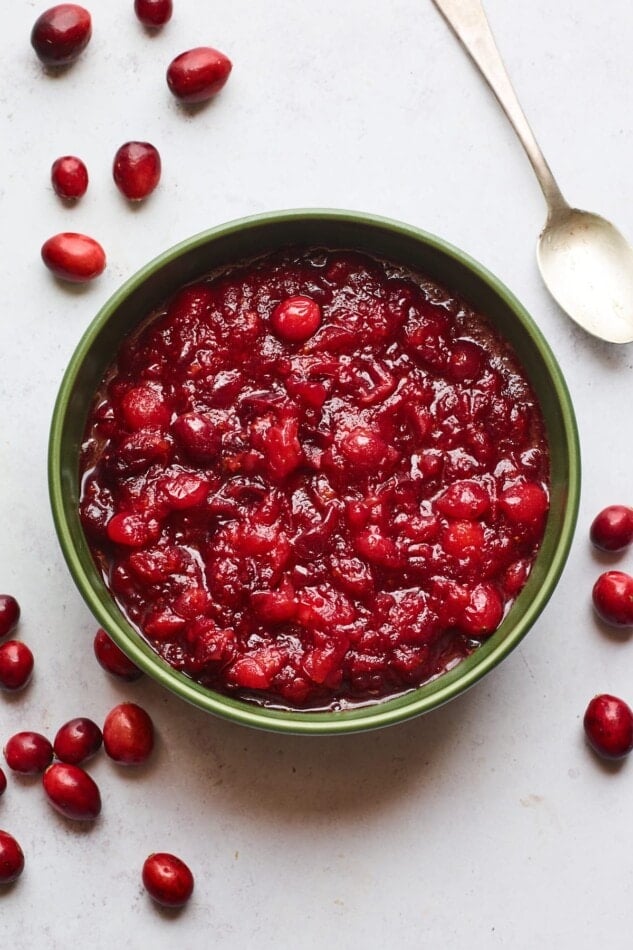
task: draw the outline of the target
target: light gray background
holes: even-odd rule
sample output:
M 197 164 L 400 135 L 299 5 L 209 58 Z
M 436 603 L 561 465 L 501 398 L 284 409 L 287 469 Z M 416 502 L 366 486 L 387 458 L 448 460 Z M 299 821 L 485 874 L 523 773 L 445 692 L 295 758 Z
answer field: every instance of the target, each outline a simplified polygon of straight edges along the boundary
M 103 756 L 90 766 L 105 800 L 102 817 L 93 828 L 73 827 L 50 810 L 36 781 L 12 778 L 0 805 L 0 826 L 17 834 L 27 855 L 27 868 L 17 887 L 0 896 L 1 945 L 13 948 L 119 947 L 196 948 L 443 948 L 629 948 L 633 926 L 633 763 L 614 771 L 601 767 L 584 746 L 580 719 L 593 693 L 608 690 L 633 701 L 633 644 L 600 630 L 590 611 L 590 587 L 604 564 L 590 551 L 586 535 L 592 516 L 607 503 L 630 501 L 632 349 L 600 345 L 566 320 L 546 294 L 537 273 L 534 250 L 545 207 L 529 166 L 490 94 L 429 0 L 213 0 L 175 0 L 175 17 L 162 34 L 149 38 L 132 16 L 132 0 L 92 0 L 94 37 L 82 60 L 60 78 L 45 76 L 29 45 L 30 27 L 45 3 L 5 0 L 0 41 L 0 511 L 0 590 L 15 593 L 24 608 L 20 635 L 36 652 L 36 676 L 25 694 L 0 698 L 0 742 L 21 728 L 53 732 L 66 718 L 86 714 L 101 722 L 109 707 L 127 697 L 148 707 L 160 733 L 157 754 L 147 769 L 122 773 Z M 520 649 L 467 695 L 430 716 L 380 733 L 331 740 L 282 738 L 230 726 L 193 710 L 148 681 L 127 687 L 110 680 L 92 658 L 94 624 L 67 574 L 49 515 L 45 465 L 48 424 L 57 387 L 77 340 L 101 304 L 135 269 L 173 243 L 209 226 L 253 212 L 301 206 L 356 208 L 398 218 L 440 234 L 482 261 L 510 286 L 537 319 L 561 363 L 575 401 L 583 446 L 584 486 L 578 531 L 567 568 L 551 603 Z M 611 217 L 633 238 L 632 9 L 630 0 L 487 0 L 488 13 L 531 122 L 569 201 Z M 193 116 L 181 111 L 163 81 L 171 57 L 195 45 L 215 45 L 232 57 L 235 69 L 220 98 Z M 42 241 L 59 230 L 85 230 L 104 243 L 110 266 L 99 281 L 79 292 L 57 286 L 38 259 Z M 198 884 L 190 906 L 178 918 L 158 912 L 141 889 L 139 868 L 151 850 L 173 850 L 190 863 Z M 161 187 L 144 206 L 130 209 L 116 191 L 109 175 L 114 150 L 128 139 L 149 139 L 162 151 L 164 170 Z M 74 210 L 62 207 L 49 186 L 52 159 L 69 152 L 84 156 L 92 178 L 88 195 Z M 633 570 L 633 552 L 616 563 Z

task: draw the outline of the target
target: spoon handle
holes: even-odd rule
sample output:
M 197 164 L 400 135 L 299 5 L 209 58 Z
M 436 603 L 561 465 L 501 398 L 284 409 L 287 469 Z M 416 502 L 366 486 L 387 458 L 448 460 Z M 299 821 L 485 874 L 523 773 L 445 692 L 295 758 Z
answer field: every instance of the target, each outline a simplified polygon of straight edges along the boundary
M 480 0 L 432 0 L 435 4 L 479 69 L 499 102 L 524 148 L 536 175 L 546 200 L 551 217 L 555 212 L 567 209 L 567 205 L 538 144 L 521 107 L 502 60 Z

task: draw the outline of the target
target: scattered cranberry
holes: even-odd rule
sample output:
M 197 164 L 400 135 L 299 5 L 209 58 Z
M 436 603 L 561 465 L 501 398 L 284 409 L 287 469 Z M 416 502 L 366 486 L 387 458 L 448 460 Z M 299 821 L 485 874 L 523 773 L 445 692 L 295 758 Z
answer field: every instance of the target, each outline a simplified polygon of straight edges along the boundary
M 55 809 L 68 818 L 79 821 L 96 819 L 101 812 L 101 799 L 98 787 L 92 778 L 82 769 L 76 765 L 63 762 L 51 764 L 44 774 L 43 779 L 43 786 L 48 799 Z
M 7 690 L 18 690 L 27 685 L 32 674 L 34 663 L 33 653 L 22 641 L 10 640 L 0 646 L 0 688 Z
M 46 737 L 37 732 L 25 731 L 13 735 L 6 743 L 4 749 L 4 755 L 10 769 L 21 774 L 30 775 L 42 773 L 47 769 L 53 758 L 53 747 Z
M 617 759 L 626 756 L 633 748 L 633 712 L 627 703 L 617 697 L 607 694 L 602 694 L 594 697 L 589 704 L 585 713 L 583 722 L 587 740 L 596 753 L 606 758 Z
M 633 626 L 633 577 L 621 571 L 609 571 L 600 575 L 594 585 L 592 594 L 594 607 L 599 616 L 606 622 L 614 626 L 623 627 Z
M 81 198 L 86 192 L 88 185 L 88 171 L 82 160 L 74 156 L 64 156 L 55 160 L 51 169 L 51 180 L 54 191 L 61 198 L 67 200 L 75 200 Z
M 88 718 L 80 717 L 71 720 L 61 726 L 57 733 L 53 744 L 54 752 L 57 758 L 64 762 L 77 765 L 96 754 L 102 744 L 102 734 L 98 725 Z
M 0 597 L 0 640 L 13 632 L 17 626 L 20 615 L 20 608 L 18 602 L 12 595 L 2 594 Z
M 152 720 L 144 709 L 133 703 L 128 702 L 117 705 L 108 713 L 103 726 L 103 738 L 105 751 L 113 759 L 121 764 L 140 764 L 148 758 L 152 751 L 154 743 L 154 733 Z
M 173 11 L 173 5 L 172 0 L 134 0 L 134 8 L 136 16 L 143 25 L 150 28 L 157 28 L 166 24 L 171 18 Z
M 232 63 L 221 51 L 207 47 L 197 47 L 181 54 L 172 61 L 167 70 L 167 83 L 174 96 L 185 103 L 198 103 L 210 99 L 220 91 L 227 81 L 232 68 Z
M 42 13 L 35 22 L 31 34 L 31 44 L 41 62 L 48 66 L 58 66 L 70 64 L 76 60 L 86 47 L 91 37 L 92 30 L 90 13 L 82 7 L 74 4 L 59 4 Z
M 168 853 L 152 853 L 144 863 L 142 873 L 143 884 L 152 898 L 159 904 L 170 907 L 181 907 L 185 905 L 191 896 L 194 888 L 194 878 L 189 868 L 180 858 Z
M 71 232 L 63 232 L 48 239 L 41 248 L 41 256 L 46 266 L 59 278 L 74 283 L 82 283 L 92 280 L 102 273 L 106 264 L 105 254 L 100 244 L 95 240 L 87 235 Z
M 0 795 L 4 794 L 7 786 L 7 780 L 4 772 L 0 767 Z
M 159 183 L 161 172 L 161 159 L 158 151 L 151 143 L 130 141 L 124 144 L 117 150 L 113 165 L 113 178 L 120 191 L 127 199 L 135 201 L 143 200 L 151 194 Z
M 16 840 L 12 835 L 5 831 L 0 831 L 0 884 L 4 885 L 14 882 L 21 874 L 24 868 L 25 861 L 23 852 L 20 846 Z
M 603 551 L 614 552 L 624 550 L 633 540 L 633 508 L 621 505 L 612 505 L 605 508 L 595 517 L 590 529 L 590 539 L 594 546 Z
M 130 682 L 138 679 L 143 675 L 141 670 L 125 655 L 103 629 L 99 629 L 95 636 L 93 646 L 96 659 L 105 671 L 119 678 Z
M 300 295 L 295 295 L 284 300 L 275 307 L 271 316 L 271 324 L 276 335 L 282 339 L 291 342 L 303 342 L 315 333 L 321 322 L 321 310 L 318 304 L 311 298 Z

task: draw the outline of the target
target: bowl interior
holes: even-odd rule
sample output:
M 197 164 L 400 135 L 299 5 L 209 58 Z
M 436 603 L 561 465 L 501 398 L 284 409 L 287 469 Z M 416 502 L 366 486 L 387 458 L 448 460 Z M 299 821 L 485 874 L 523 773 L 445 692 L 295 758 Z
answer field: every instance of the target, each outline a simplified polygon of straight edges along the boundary
M 343 733 L 387 725 L 430 710 L 464 691 L 506 656 L 526 633 L 551 595 L 565 563 L 577 516 L 580 473 L 577 434 L 571 401 L 559 367 L 538 328 L 507 288 L 476 262 L 438 238 L 402 224 L 369 216 L 335 211 L 299 211 L 267 215 L 231 223 L 196 236 L 166 252 L 132 277 L 103 307 L 79 343 L 62 381 L 53 416 L 49 449 L 49 486 L 54 519 L 61 546 L 74 580 L 96 619 L 131 658 L 163 685 L 199 707 L 243 724 L 280 731 L 307 733 Z M 466 299 L 474 309 L 486 315 L 514 347 L 539 400 L 545 420 L 551 463 L 551 505 L 544 540 L 526 585 L 498 631 L 456 668 L 419 688 L 394 699 L 349 710 L 330 712 L 288 712 L 262 707 L 213 693 L 170 668 L 139 636 L 123 618 L 94 565 L 78 516 L 79 483 L 78 461 L 87 415 L 95 392 L 123 337 L 179 287 L 215 269 L 294 244 L 364 251 L 377 257 L 389 259 L 424 273 Z

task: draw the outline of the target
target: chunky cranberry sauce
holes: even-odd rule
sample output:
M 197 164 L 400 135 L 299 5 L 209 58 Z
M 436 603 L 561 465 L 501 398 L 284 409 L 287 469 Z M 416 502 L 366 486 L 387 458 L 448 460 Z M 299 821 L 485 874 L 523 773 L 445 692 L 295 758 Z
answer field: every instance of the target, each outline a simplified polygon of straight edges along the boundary
M 125 342 L 92 407 L 82 452 L 81 519 L 95 558 L 112 593 L 131 622 L 168 663 L 213 690 L 280 707 L 335 708 L 373 701 L 411 689 L 454 666 L 497 628 L 527 578 L 543 534 L 548 507 L 548 454 L 543 422 L 535 397 L 515 356 L 487 321 L 448 291 L 421 276 L 354 252 L 294 249 L 248 263 L 183 288 Z

